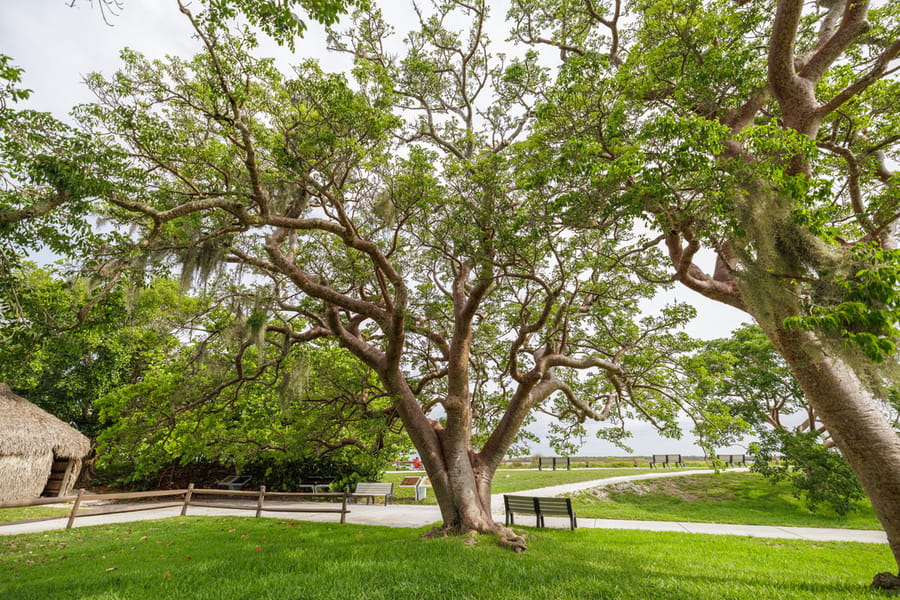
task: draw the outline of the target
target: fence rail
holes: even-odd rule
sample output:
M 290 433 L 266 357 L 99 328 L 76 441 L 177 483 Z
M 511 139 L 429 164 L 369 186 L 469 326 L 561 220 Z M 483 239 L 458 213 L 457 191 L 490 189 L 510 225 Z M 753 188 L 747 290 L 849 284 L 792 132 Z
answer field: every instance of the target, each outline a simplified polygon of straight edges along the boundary
M 345 523 L 348 510 L 349 491 L 339 492 L 267 492 L 264 485 L 257 491 L 196 488 L 191 483 L 187 489 L 113 493 L 105 494 L 90 494 L 81 488 L 76 495 L 60 497 L 0 502 L 0 509 L 17 508 L 72 502 L 72 507 L 69 512 L 66 529 L 72 528 L 76 518 L 81 517 L 135 512 L 181 506 L 181 516 L 186 515 L 189 507 L 222 508 L 232 510 L 255 511 L 255 516 L 260 517 L 263 512 L 304 513 L 329 513 L 340 514 L 340 523 Z M 266 505 L 266 498 L 307 498 L 311 500 L 341 499 L 341 507 L 279 506 Z M 183 496 L 182 500 L 147 504 L 125 504 L 99 509 L 83 506 L 84 502 L 123 500 L 139 500 L 164 497 Z M 257 500 L 254 506 L 229 505 L 196 498 L 199 496 L 222 496 L 252 498 Z M 57 516 L 13 522 L 34 522 L 65 518 L 65 516 Z M 0 523 L 0 527 L 14 523 Z

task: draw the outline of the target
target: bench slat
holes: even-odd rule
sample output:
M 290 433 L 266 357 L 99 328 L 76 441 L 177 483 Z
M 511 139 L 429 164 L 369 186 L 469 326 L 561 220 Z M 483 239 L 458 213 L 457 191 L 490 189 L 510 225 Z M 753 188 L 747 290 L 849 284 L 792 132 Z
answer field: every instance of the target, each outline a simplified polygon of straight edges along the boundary
M 393 487 L 393 483 L 360 482 L 356 484 L 356 487 L 351 496 L 355 498 L 362 497 L 371 498 L 374 504 L 374 496 L 384 496 L 386 506 L 392 499 Z
M 527 514 L 536 514 L 536 527 L 544 527 L 544 515 L 559 516 L 568 516 L 570 520 L 570 527 L 573 531 L 577 526 L 576 516 L 572 507 L 570 498 L 512 496 L 504 495 L 504 501 L 506 512 L 506 525 L 514 524 L 514 513 Z

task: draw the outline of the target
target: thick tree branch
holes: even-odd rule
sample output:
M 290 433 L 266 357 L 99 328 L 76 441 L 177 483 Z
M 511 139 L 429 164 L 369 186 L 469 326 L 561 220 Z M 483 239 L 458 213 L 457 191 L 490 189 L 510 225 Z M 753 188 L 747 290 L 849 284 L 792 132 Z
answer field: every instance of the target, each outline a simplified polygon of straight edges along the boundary
M 833 97 L 832 99 L 820 107 L 817 112 L 822 117 L 826 116 L 836 110 L 845 103 L 878 81 L 886 74 L 889 63 L 900 56 L 900 38 L 886 49 L 878 58 L 870 71 Z
M 13 210 L 0 211 L 0 224 L 7 224 L 42 217 L 46 215 L 58 207 L 66 203 L 70 198 L 68 193 L 64 191 L 59 191 L 54 195 L 36 202 L 29 206 L 21 209 Z

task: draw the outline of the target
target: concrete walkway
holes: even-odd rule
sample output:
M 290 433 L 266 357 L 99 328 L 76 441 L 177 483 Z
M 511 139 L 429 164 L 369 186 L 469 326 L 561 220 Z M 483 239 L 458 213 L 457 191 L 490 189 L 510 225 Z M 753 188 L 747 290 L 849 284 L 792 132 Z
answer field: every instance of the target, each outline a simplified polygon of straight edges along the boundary
M 886 534 L 882 531 L 795 527 L 761 526 L 707 523 L 596 519 L 578 517 L 578 526 L 582 528 L 617 529 L 695 533 L 820 541 L 843 541 L 873 543 L 887 543 Z M 347 517 L 347 522 L 354 524 L 420 528 L 439 522 L 441 518 L 439 508 L 433 505 L 375 505 L 353 504 Z M 705 473 L 713 471 L 692 470 L 680 472 L 662 472 L 602 479 L 516 492 L 517 495 L 552 496 L 621 482 Z M 132 513 L 76 517 L 74 527 L 165 518 L 180 514 L 179 506 Z M 0 526 L 0 535 L 13 535 L 65 528 L 66 518 L 4 526 Z M 262 511 L 265 517 L 322 522 L 336 522 L 339 515 L 323 513 L 287 513 Z M 247 516 L 253 513 L 224 507 L 220 508 L 190 507 L 187 515 L 215 516 L 220 515 Z M 502 494 L 492 495 L 492 512 L 496 521 L 503 522 L 504 516 Z M 546 524 L 550 527 L 568 528 L 568 518 L 546 517 Z M 520 516 L 517 523 L 525 526 L 533 524 L 533 517 Z M 245 502 L 243 506 L 255 508 L 255 503 Z M 298 506 L 317 506 L 310 503 L 297 503 Z

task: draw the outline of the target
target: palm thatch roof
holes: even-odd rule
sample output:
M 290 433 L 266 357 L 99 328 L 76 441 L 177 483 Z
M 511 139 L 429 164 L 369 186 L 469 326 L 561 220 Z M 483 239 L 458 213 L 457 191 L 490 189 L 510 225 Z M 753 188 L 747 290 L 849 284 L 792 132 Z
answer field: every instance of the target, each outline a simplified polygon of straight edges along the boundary
M 90 440 L 78 431 L 51 414 L 13 393 L 5 383 L 0 382 L 0 456 L 18 455 L 22 457 L 51 455 L 63 459 L 82 459 L 90 453 Z

